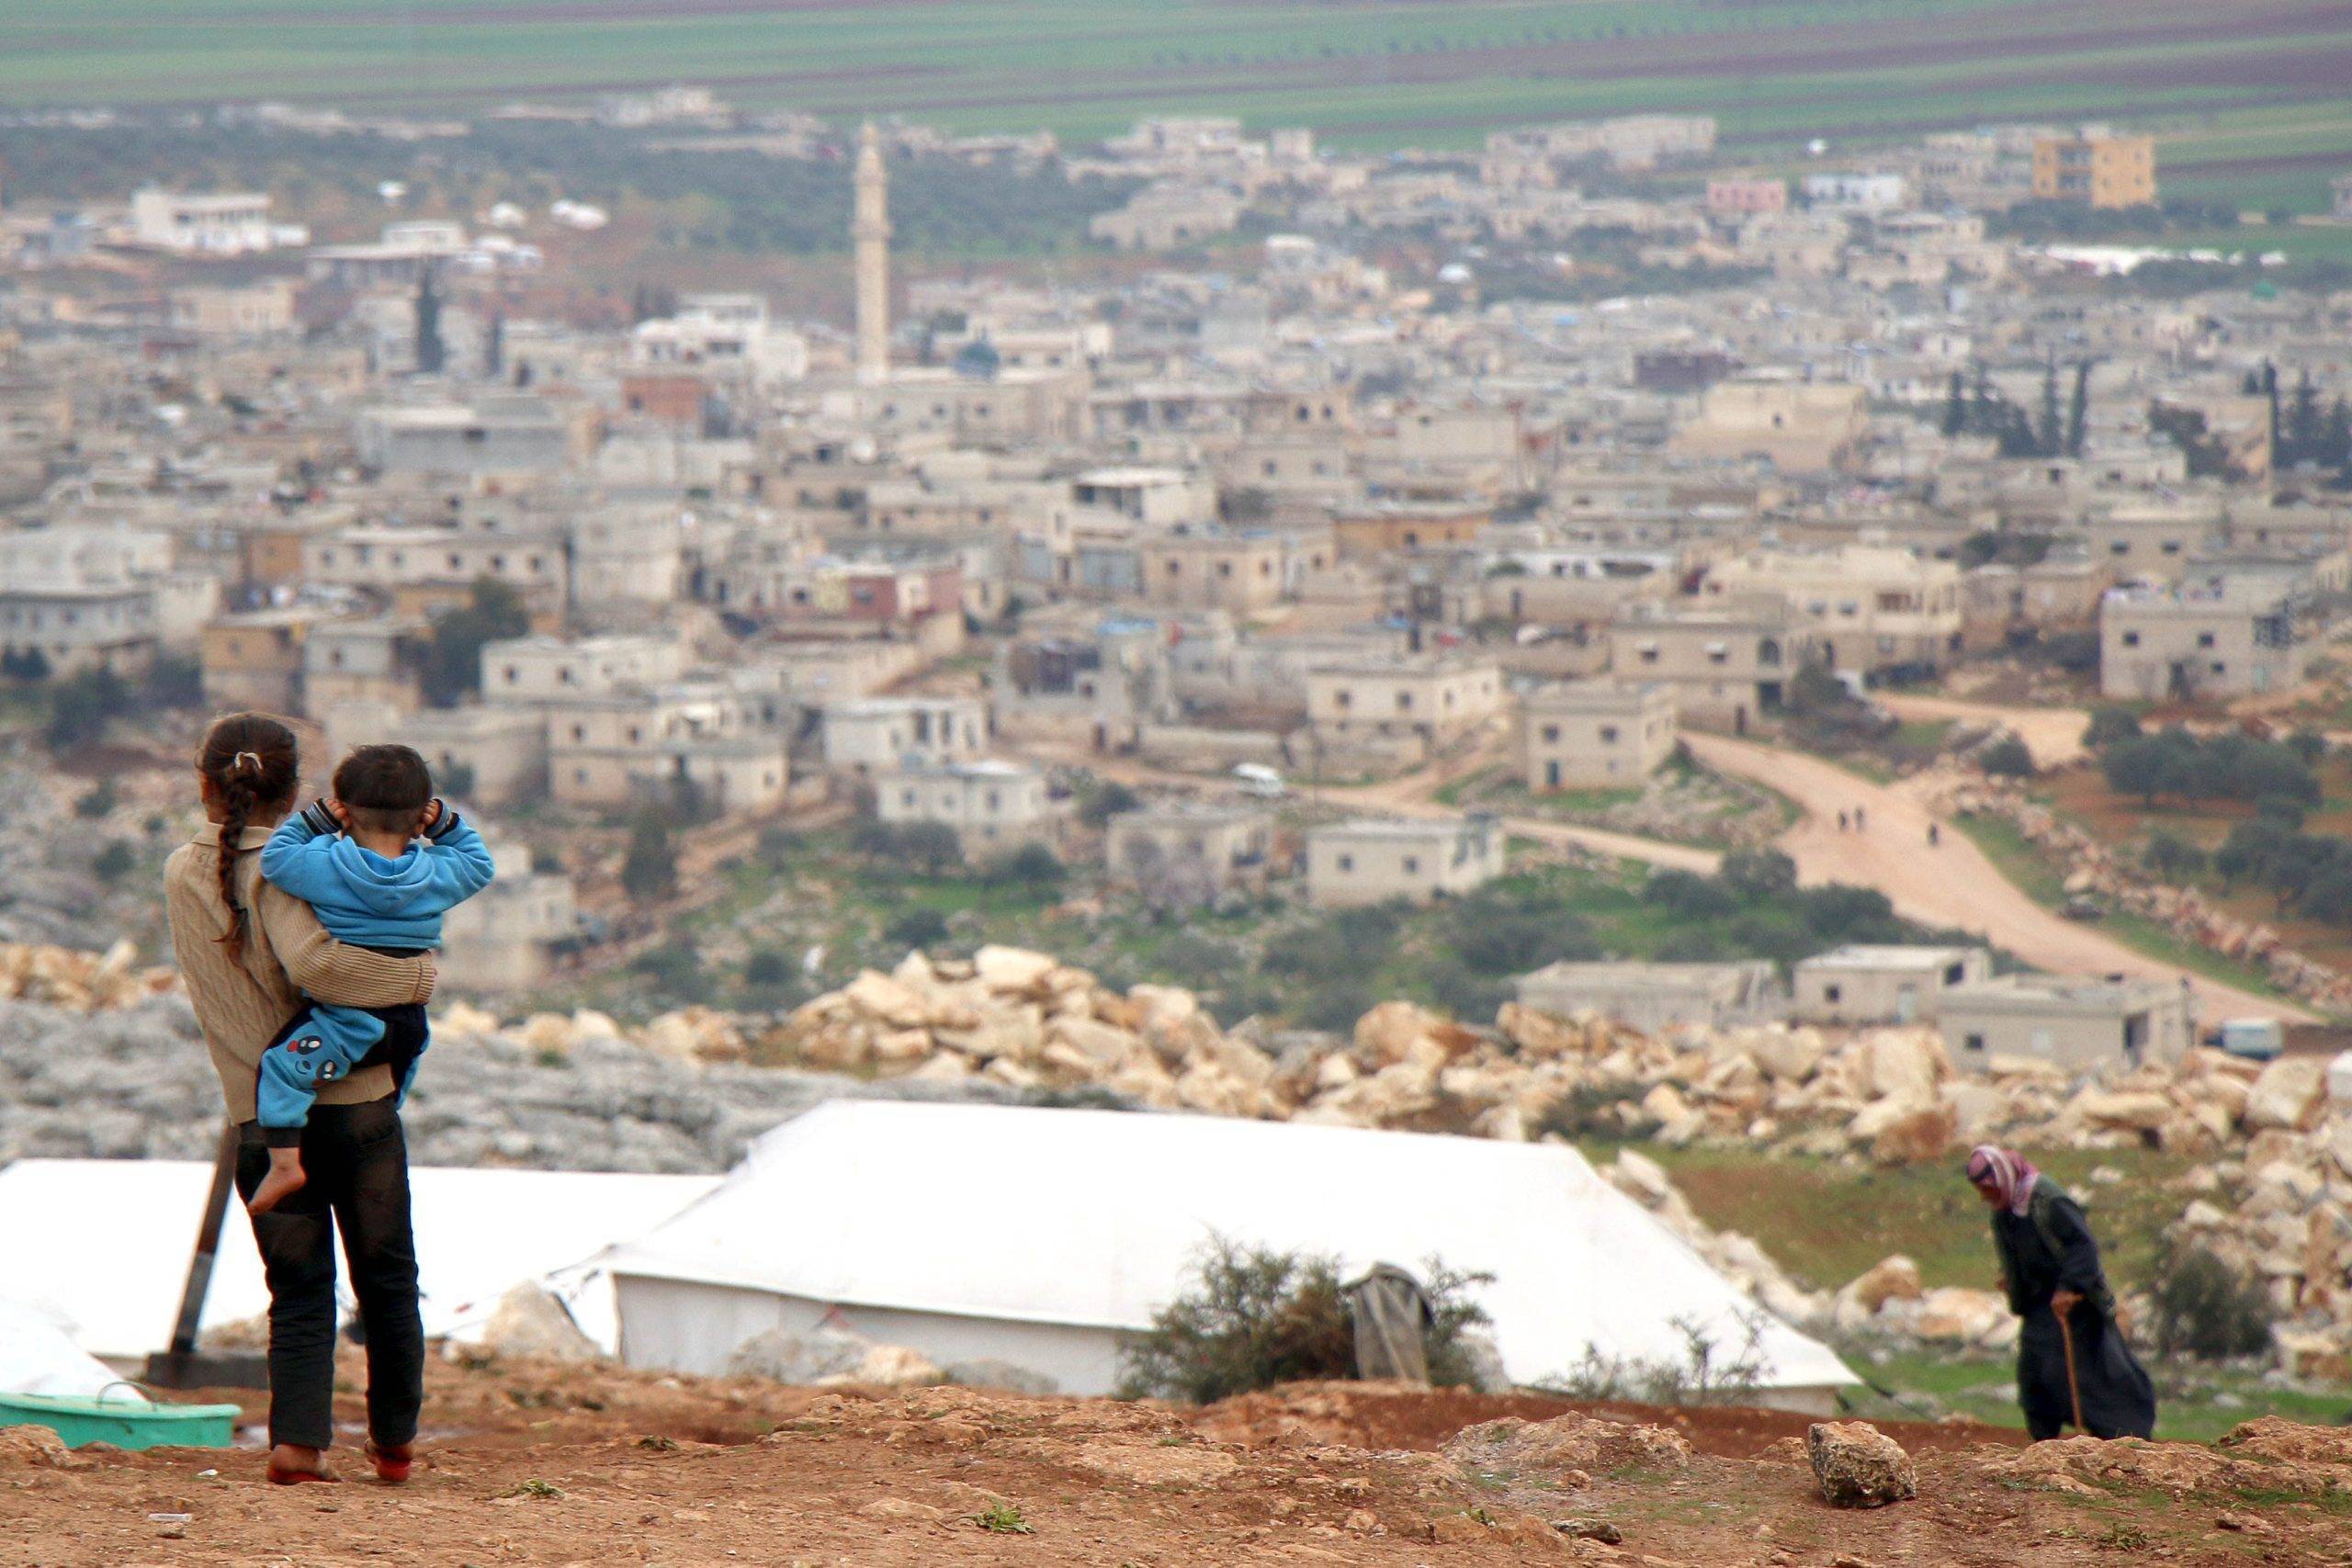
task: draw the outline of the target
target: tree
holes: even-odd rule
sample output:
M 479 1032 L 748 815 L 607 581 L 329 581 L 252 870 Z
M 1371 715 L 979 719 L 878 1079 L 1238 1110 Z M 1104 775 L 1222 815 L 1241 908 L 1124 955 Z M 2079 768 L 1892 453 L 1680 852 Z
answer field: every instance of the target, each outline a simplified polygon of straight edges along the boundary
M 1743 849 L 1731 852 L 1724 857 L 1717 875 L 1731 891 L 1751 900 L 1768 900 L 1782 897 L 1794 891 L 1797 884 L 1796 867 L 1792 859 L 1781 852 L 1767 849 Z
M 2247 879 L 2267 881 L 2271 866 L 2282 857 L 2297 835 L 2276 822 L 2258 818 L 2235 825 L 2213 857 L 2214 870 L 2230 885 Z
M 1041 843 L 1030 842 L 1012 850 L 991 863 L 986 873 L 987 880 L 997 884 L 1022 887 L 1034 894 L 1045 894 L 1059 886 L 1067 875 L 1067 869 L 1051 849 Z
M 465 694 L 480 690 L 481 650 L 488 643 L 526 636 L 530 628 L 529 617 L 515 589 L 503 582 L 485 578 L 474 583 L 468 605 L 446 613 L 434 623 L 423 676 L 424 694 L 434 705 L 449 706 Z
M 2004 737 L 1980 753 L 1979 761 L 1985 773 L 1994 777 L 2029 778 L 2034 775 L 2036 769 L 2031 752 L 2019 737 L 2013 734 Z
M 2098 709 L 2093 713 L 2084 736 L 2084 743 L 2095 751 L 2117 742 L 2139 737 L 2143 732 L 2141 719 L 2129 708 L 2109 706 Z
M 1078 818 L 1088 827 L 1099 829 L 1114 816 L 1138 808 L 1142 804 L 1141 798 L 1130 788 L 1115 781 L 1096 785 L 1083 794 L 1079 804 Z
M 2111 745 L 2101 756 L 2101 767 L 2109 785 L 2119 793 L 2141 795 L 2146 807 L 2153 808 L 2158 795 L 2178 785 L 2180 775 L 2176 749 L 2162 737 L 2143 735 Z
M 898 831 L 898 852 L 919 866 L 926 876 L 936 877 L 963 860 L 961 841 L 953 828 L 936 822 L 916 822 L 903 825 Z
M 422 375 L 437 375 L 445 368 L 447 355 L 446 346 L 440 329 L 441 302 L 435 289 L 435 266 L 428 261 L 421 270 L 414 302 L 414 337 L 413 349 L 416 371 Z
M 2045 361 L 2045 371 L 2041 388 L 2040 418 L 2034 433 L 2036 450 L 2034 456 L 2047 457 L 2058 455 L 2064 441 L 2064 430 L 2062 426 L 2056 363 L 2053 357 Z
M 2092 363 L 2088 358 L 2077 361 L 2065 432 L 2065 453 L 2070 456 L 2080 457 L 2086 445 L 2089 388 Z
M 1948 436 L 1957 436 L 1965 431 L 1968 420 L 1968 412 L 1963 377 L 1957 368 L 1950 374 L 1941 424 L 1941 433 Z
M 652 904 L 671 897 L 677 888 L 677 870 L 675 853 L 668 826 L 659 816 L 639 816 L 632 824 L 620 875 L 622 888 L 633 903 Z
M 2149 870 L 2160 877 L 2177 881 L 2193 874 L 2203 867 L 2207 857 L 2190 842 L 2177 834 L 2161 830 L 2152 834 L 2143 854 Z
M 51 683 L 49 719 L 44 730 L 47 742 L 53 749 L 64 749 L 98 737 L 109 720 L 128 711 L 132 705 L 130 688 L 109 670 L 95 666 Z
M 885 939 L 894 945 L 909 949 L 922 949 L 946 941 L 951 931 L 946 918 L 941 911 L 927 906 L 918 906 L 902 911 L 891 919 L 884 930 Z

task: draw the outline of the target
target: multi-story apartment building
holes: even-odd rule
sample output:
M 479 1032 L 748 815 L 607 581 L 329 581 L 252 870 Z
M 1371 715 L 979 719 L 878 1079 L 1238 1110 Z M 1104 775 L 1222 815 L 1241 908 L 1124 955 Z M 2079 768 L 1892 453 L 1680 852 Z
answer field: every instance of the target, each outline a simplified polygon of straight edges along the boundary
M 1671 690 L 1679 721 L 1724 728 L 1739 734 L 1782 708 L 1787 686 L 1806 659 L 1810 637 L 1782 602 L 1770 601 L 1702 611 L 1674 609 L 1640 600 L 1621 610 L 1611 625 L 1611 670 L 1623 680 L 1665 682 Z
M 2154 205 L 2156 199 L 2154 141 L 2151 135 L 2120 136 L 2087 127 L 2080 134 L 2041 138 L 2034 144 L 2032 157 L 2032 189 L 2035 199 L 2074 202 L 2103 209 Z
M 1857 544 L 1809 551 L 1766 546 L 1720 563 L 1708 571 L 1700 597 L 1707 604 L 1779 598 L 1808 631 L 1815 654 L 1834 670 L 1872 674 L 1896 671 L 1932 671 L 1943 668 L 1960 649 L 1962 626 L 1961 572 L 1957 565 L 1892 547 Z

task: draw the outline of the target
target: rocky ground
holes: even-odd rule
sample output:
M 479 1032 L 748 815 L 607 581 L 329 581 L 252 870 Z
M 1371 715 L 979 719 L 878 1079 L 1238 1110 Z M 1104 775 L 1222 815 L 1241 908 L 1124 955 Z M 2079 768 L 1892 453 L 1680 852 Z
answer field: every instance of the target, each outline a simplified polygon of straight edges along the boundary
M 430 1369 L 425 1461 L 406 1489 L 356 1480 L 337 1487 L 266 1488 L 256 1435 L 240 1451 L 61 1452 L 27 1432 L 0 1436 L 0 1551 L 28 1568 L 132 1564 L 418 1563 L 876 1564 L 1020 1562 L 1070 1564 L 1577 1562 L 1854 1568 L 1882 1564 L 2352 1562 L 2352 1435 L 2268 1421 L 2252 1423 L 2218 1446 L 2064 1441 L 2020 1450 L 1982 1427 L 1839 1425 L 1809 1440 L 1805 1418 L 1748 1410 L 1663 1413 L 1361 1385 L 1303 1385 L 1197 1411 L 950 1389 L 791 1388 L 755 1380 L 695 1380 L 475 1356 Z M 1822 1476 L 1844 1496 L 1902 1498 L 1883 1506 L 1832 1506 Z M 362 1407 L 345 1393 L 338 1414 L 356 1434 Z
M 1712 1142 L 1883 1166 L 1945 1158 L 1973 1140 L 2085 1149 L 2161 1148 L 2207 1161 L 2182 1192 L 2179 1229 L 2264 1281 L 2282 1315 L 2276 1342 L 2294 1375 L 2343 1379 L 2352 1367 L 2352 1109 L 2330 1098 L 2323 1059 L 2289 1056 L 2264 1067 L 2214 1052 L 2075 1086 L 2045 1063 L 1999 1057 L 1961 1075 L 1932 1031 L 1912 1027 L 1835 1033 L 1777 1026 L 1682 1031 L 1655 1039 L 1597 1017 L 1555 1018 L 1510 1002 L 1490 1027 L 1462 1024 L 1403 1001 L 1374 1007 L 1347 1036 L 1222 1029 L 1189 991 L 1140 984 L 1122 993 L 1046 954 L 989 946 L 966 962 L 910 955 L 890 975 L 872 970 L 779 1021 L 687 1008 L 629 1029 L 590 1011 L 504 1022 L 460 1004 L 442 1010 L 409 1118 L 420 1162 L 666 1171 L 723 1170 L 752 1135 L 835 1094 L 1091 1103 L 1520 1140 L 1595 1131 L 1678 1145 Z M 210 1145 L 211 1075 L 188 1009 L 165 971 L 135 971 L 121 946 L 106 955 L 0 945 L 0 1156 L 201 1156 Z M 1991 1291 L 1921 1288 L 1896 1260 L 1832 1293 L 1800 1289 L 1753 1238 L 1703 1226 L 1655 1164 L 1630 1154 L 1605 1173 L 1776 1314 L 1802 1325 L 1984 1348 L 2000 1344 L 2014 1324 Z

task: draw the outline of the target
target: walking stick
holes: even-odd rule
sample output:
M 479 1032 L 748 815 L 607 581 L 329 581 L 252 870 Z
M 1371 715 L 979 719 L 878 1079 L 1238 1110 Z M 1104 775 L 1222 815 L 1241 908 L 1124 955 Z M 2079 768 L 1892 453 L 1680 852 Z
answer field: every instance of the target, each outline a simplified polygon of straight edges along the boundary
M 2089 1435 L 2084 1418 L 2068 1311 L 2059 1311 L 2056 1314 L 2061 1326 L 2064 1357 L 2075 1425 L 2079 1435 Z

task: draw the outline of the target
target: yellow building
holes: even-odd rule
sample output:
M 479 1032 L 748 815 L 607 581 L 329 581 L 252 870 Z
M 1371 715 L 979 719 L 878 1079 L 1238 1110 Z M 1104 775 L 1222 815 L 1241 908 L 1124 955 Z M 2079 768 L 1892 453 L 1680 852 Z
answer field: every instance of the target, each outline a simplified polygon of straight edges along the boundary
M 2118 209 L 2154 204 L 2156 199 L 2154 145 L 2151 136 L 2118 136 L 2088 131 L 2077 136 L 2038 138 L 2033 147 L 2032 188 L 2036 199 L 2077 202 L 2098 209 Z

